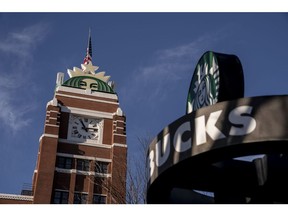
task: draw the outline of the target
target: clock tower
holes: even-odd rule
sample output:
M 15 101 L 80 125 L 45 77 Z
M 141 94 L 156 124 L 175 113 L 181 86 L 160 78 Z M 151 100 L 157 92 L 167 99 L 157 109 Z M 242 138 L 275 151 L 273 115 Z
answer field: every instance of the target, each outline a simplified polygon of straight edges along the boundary
M 80 68 L 74 66 L 72 70 L 68 69 L 69 80 L 64 81 L 64 73 L 57 73 L 56 87 L 53 99 L 47 103 L 45 124 L 43 133 L 39 140 L 39 146 L 38 157 L 35 171 L 33 177 L 33 186 L 34 192 L 33 203 L 40 203 L 45 204 L 49 203 L 84 204 L 106 204 L 125 203 L 126 189 L 126 160 L 127 156 L 126 133 L 126 119 L 119 105 L 119 100 L 114 88 L 113 82 L 109 81 L 110 76 L 106 76 L 104 71 L 97 73 L 98 67 L 93 65 L 92 60 L 92 46 L 90 33 L 89 33 L 87 53 Z

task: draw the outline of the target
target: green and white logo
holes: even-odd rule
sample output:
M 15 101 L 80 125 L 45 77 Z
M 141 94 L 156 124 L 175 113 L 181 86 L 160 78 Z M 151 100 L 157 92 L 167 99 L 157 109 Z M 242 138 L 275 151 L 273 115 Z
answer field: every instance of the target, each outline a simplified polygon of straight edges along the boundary
M 187 111 L 186 109 L 187 114 L 192 112 L 200 108 L 217 103 L 218 99 L 219 89 L 219 68 L 216 56 L 213 52 L 209 51 L 204 54 L 200 59 L 195 69 L 191 82 L 188 94 L 187 105 Z

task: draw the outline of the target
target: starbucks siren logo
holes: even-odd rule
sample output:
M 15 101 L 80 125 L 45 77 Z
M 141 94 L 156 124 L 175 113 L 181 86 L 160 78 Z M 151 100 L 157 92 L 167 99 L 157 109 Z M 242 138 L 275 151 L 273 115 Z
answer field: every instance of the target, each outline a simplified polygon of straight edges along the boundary
M 194 72 L 194 74 L 191 82 L 189 91 L 188 95 L 187 108 L 187 113 L 190 113 L 200 108 L 217 103 L 218 99 L 219 87 L 219 67 L 215 55 L 211 52 L 206 52 L 201 58 L 198 63 Z

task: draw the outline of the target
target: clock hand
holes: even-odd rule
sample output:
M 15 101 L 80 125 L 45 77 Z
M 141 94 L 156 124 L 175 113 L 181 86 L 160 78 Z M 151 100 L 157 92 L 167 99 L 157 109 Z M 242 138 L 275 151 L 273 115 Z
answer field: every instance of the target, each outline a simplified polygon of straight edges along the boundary
M 81 128 L 84 129 L 87 133 L 87 129 L 83 121 L 81 120 L 83 119 L 80 119 L 80 123 L 81 123 L 83 127 Z

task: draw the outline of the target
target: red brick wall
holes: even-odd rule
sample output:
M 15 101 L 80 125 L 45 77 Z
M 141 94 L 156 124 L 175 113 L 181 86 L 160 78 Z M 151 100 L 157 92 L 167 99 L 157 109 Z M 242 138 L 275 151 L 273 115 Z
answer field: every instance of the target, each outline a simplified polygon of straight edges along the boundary
M 61 153 L 74 154 L 78 155 L 82 155 L 94 157 L 109 158 L 107 159 L 111 158 L 111 150 L 107 148 L 102 148 L 91 146 L 84 145 L 80 145 L 64 143 L 59 143 L 57 152 Z
M 50 203 L 52 192 L 54 175 L 56 156 L 57 149 L 57 145 L 58 143 L 56 138 L 44 137 L 43 137 L 40 143 L 40 152 L 39 157 L 38 172 L 36 177 L 34 193 L 34 203 L 42 203 L 40 204 Z
M 112 171 L 113 172 L 112 177 L 112 193 L 111 191 L 112 199 L 112 203 L 124 203 L 124 201 L 126 193 L 126 184 L 127 154 L 127 148 L 114 146 L 113 149 Z
M 118 105 L 116 104 L 106 103 L 94 101 L 85 100 L 74 98 L 65 97 L 61 96 L 58 95 L 57 98 L 59 102 L 65 106 L 78 108 L 85 109 L 93 110 L 97 111 L 108 112 L 113 113 L 117 111 Z

